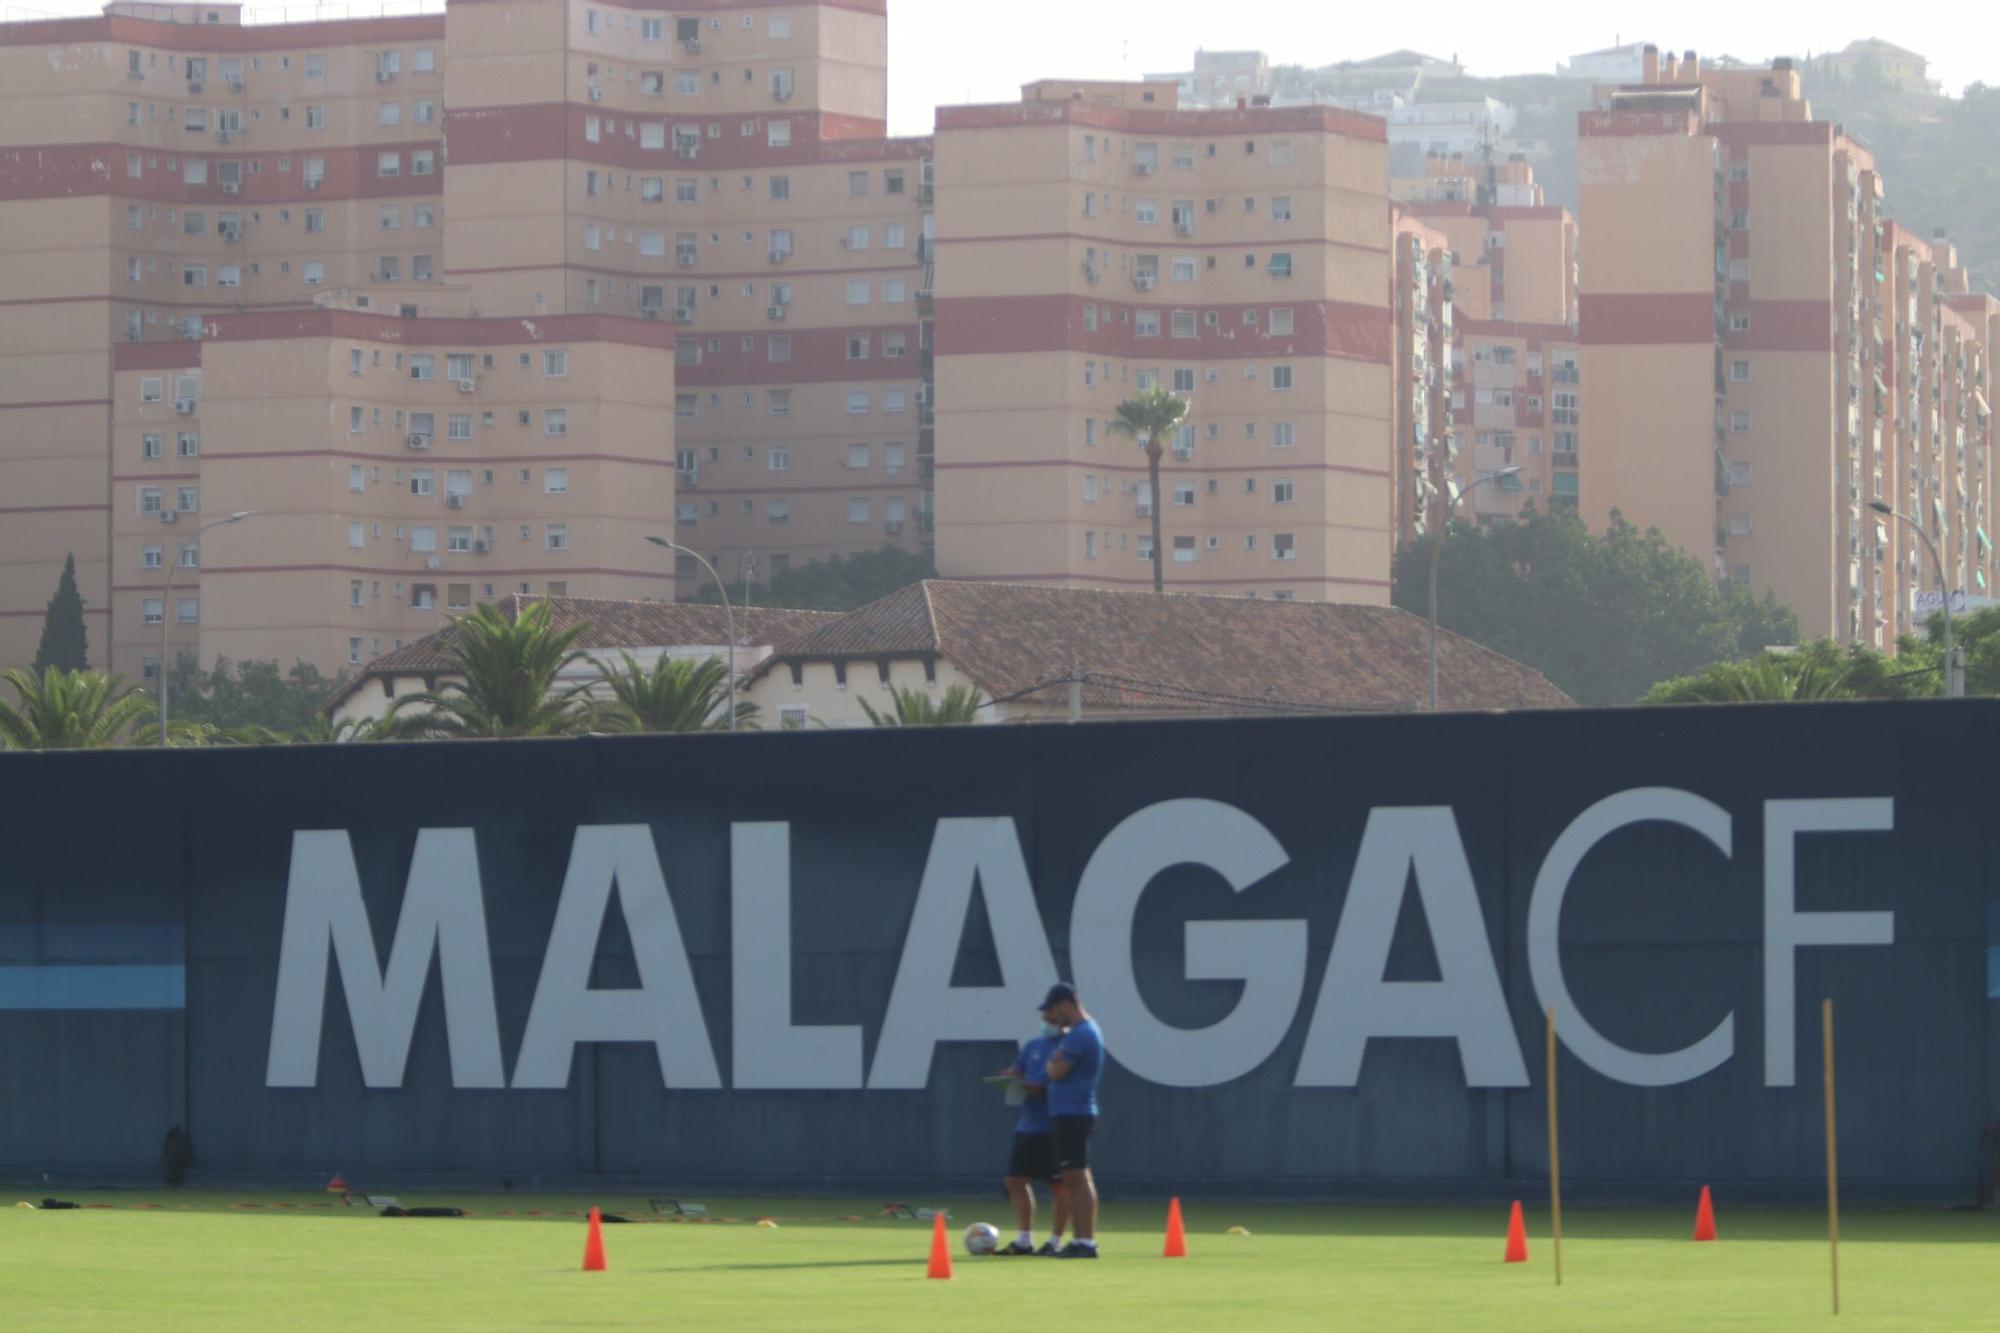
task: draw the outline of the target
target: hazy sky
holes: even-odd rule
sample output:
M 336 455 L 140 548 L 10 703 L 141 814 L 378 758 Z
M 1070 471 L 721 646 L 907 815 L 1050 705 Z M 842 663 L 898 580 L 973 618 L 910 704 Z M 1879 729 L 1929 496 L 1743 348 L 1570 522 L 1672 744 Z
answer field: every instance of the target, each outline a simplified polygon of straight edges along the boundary
M 1414 7 L 1304 0 L 890 0 L 890 126 L 897 135 L 927 133 L 936 104 L 1013 100 L 1024 81 L 1051 76 L 1114 78 L 1187 67 L 1193 49 L 1259 48 L 1285 63 L 1321 65 L 1409 46 L 1443 58 L 1456 54 L 1478 75 L 1548 71 L 1569 54 L 1644 39 L 1668 48 L 1757 59 L 1834 49 L 1858 37 L 1877 36 L 1928 55 L 1935 76 L 1954 94 L 1972 80 L 2000 76 L 2000 22 L 1985 5 L 1958 12 L 1932 4 L 1890 11 L 1854 0 L 1821 0 L 1810 6 L 1688 0 L 1671 7 L 1672 27 L 1661 27 L 1656 6 L 1545 1 L 1531 5 L 1445 0 Z M 96 13 L 101 0 L 28 0 L 26 8 L 47 13 Z M 332 14 L 373 14 L 383 7 L 359 1 L 325 7 Z M 311 9 L 300 4 L 290 11 L 303 18 Z

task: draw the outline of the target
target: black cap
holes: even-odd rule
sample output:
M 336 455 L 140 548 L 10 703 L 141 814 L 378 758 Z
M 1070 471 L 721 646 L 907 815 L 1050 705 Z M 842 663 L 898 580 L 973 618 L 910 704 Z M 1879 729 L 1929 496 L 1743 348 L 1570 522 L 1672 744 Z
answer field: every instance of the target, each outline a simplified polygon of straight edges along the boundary
M 1074 1002 L 1077 997 L 1075 988 L 1068 983 L 1058 982 L 1050 988 L 1041 1004 L 1040 1008 L 1046 1010 L 1061 1002 Z

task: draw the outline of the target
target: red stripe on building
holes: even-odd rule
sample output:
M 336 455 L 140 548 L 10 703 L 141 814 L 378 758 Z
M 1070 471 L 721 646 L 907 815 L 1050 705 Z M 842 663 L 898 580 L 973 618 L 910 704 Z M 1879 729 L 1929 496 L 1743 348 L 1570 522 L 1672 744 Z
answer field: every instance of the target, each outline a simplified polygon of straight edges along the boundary
M 14 147 L 0 151 L 0 201 L 111 196 L 131 200 L 222 209 L 284 203 L 307 204 L 355 199 L 442 195 L 442 141 L 420 140 L 280 153 L 234 153 L 188 152 L 107 142 Z M 239 190 L 228 194 L 217 179 L 216 163 L 223 159 L 244 164 Z M 315 190 L 305 189 L 303 163 L 307 157 L 325 160 L 324 182 Z M 191 158 L 208 160 L 207 183 L 186 184 L 180 163 Z M 378 175 L 378 155 L 392 151 L 399 153 L 399 175 Z M 411 175 L 414 151 L 431 151 L 434 170 L 426 175 Z M 136 154 L 146 160 L 140 178 L 127 175 L 127 157 Z M 280 160 L 289 160 L 294 170 L 280 171 Z
M 937 108 L 937 131 L 1043 127 L 1067 124 L 1194 139 L 1282 133 L 1327 133 L 1374 142 L 1387 142 L 1387 122 L 1382 118 L 1344 109 L 1308 106 L 1175 111 L 1117 106 L 1077 100 L 1043 101 Z
M 1581 343 L 1592 345 L 1660 345 L 1717 342 L 1715 299 L 1709 292 L 1581 295 L 1579 301 Z
M 710 139 L 706 130 L 715 118 L 608 110 L 594 105 L 565 102 L 450 109 L 446 116 L 446 135 L 453 166 L 500 165 L 568 158 L 588 164 L 663 175 L 718 170 L 767 169 L 843 164 L 917 163 L 933 150 L 930 138 L 887 138 L 885 121 L 827 112 L 731 116 L 721 122 L 722 136 Z M 682 158 L 674 147 L 676 127 L 701 135 L 694 158 Z M 769 123 L 789 122 L 790 142 L 782 147 L 769 145 Z M 641 125 L 663 126 L 662 147 L 643 147 Z M 906 178 L 906 191 L 913 213 L 916 178 Z M 588 138 L 586 121 L 598 121 L 598 139 Z
M 913 384 L 922 377 L 918 358 L 920 327 L 914 323 L 791 330 L 780 325 L 769 327 L 769 333 L 790 338 L 790 360 L 770 362 L 767 342 L 748 352 L 742 350 L 742 333 L 733 331 L 722 334 L 722 349 L 703 352 L 698 365 L 677 364 L 675 377 L 678 388 L 744 385 L 776 385 L 906 379 Z M 897 332 L 905 335 L 905 351 L 900 358 L 883 357 L 884 336 Z M 847 359 L 849 337 L 867 337 L 868 357 L 858 360 Z M 697 345 L 704 335 L 687 335 Z
M 490 457 L 457 453 L 451 447 L 459 441 L 446 440 L 432 456 L 435 466 L 453 468 L 465 466 L 592 462 L 641 467 L 675 467 L 677 461 L 670 456 L 650 458 L 601 453 L 558 452 L 513 454 Z M 237 451 L 203 454 L 205 467 L 227 462 L 322 457 L 341 458 L 376 464 L 392 460 L 416 466 L 420 461 L 405 454 L 333 449 Z M 423 410 L 423 404 L 413 404 L 413 410 Z
M 1834 345 L 1835 310 L 1832 301 L 1753 300 L 1748 304 L 1752 322 L 1748 331 L 1731 331 L 1725 340 L 1731 350 L 1787 352 L 1830 353 Z
M 1230 360 L 1323 356 L 1387 363 L 1395 346 L 1392 313 L 1385 307 L 1309 301 L 1287 303 L 1281 296 L 1255 306 L 1192 304 L 1179 312 L 1193 315 L 1200 337 L 1171 338 L 1173 306 L 1111 306 L 1072 295 L 947 298 L 937 302 L 936 342 L 938 355 L 987 355 L 1050 351 L 1092 352 L 1108 356 Z M 1271 307 L 1292 309 L 1295 333 L 1276 337 L 1264 332 Z M 1161 321 L 1161 337 L 1138 337 L 1133 311 L 1157 311 Z M 1083 311 L 1088 304 L 1102 311 L 1095 331 L 1086 329 Z M 1258 311 L 1257 327 L 1242 322 L 1245 310 Z M 1205 327 L 1205 312 L 1218 314 L 1217 327 Z
M 1014 243 L 1051 240 L 1076 240 L 1143 250 L 1149 253 L 1156 251 L 1206 251 L 1219 250 L 1242 251 L 1244 241 L 1208 242 L 1189 240 L 1146 239 L 1138 242 L 1123 236 L 1107 236 L 1100 233 L 1071 230 L 1064 231 L 958 236 L 935 241 L 936 246 L 958 249 L 975 244 Z M 1320 246 L 1371 254 L 1388 254 L 1389 246 L 1302 236 L 1276 239 L 1273 248 L 1294 252 Z
M 445 15 L 423 15 L 265 25 L 202 25 L 154 21 L 121 15 L 68 19 L 42 20 L 0 25 L 0 46 L 65 45 L 93 42 L 113 42 L 162 50 L 216 53 L 317 50 L 377 43 L 443 38 L 446 32 Z
M 924 265 L 916 260 L 902 260 L 898 252 L 886 252 L 896 256 L 899 262 L 868 267 L 853 266 L 840 268 L 794 268 L 784 265 L 770 265 L 760 269 L 721 271 L 674 266 L 631 269 L 612 266 L 569 263 L 559 260 L 538 264 L 503 265 L 444 269 L 446 275 L 568 271 L 644 281 L 651 285 L 698 285 L 715 281 L 734 282 L 746 279 L 786 281 L 821 276 L 865 277 L 920 273 Z
M 674 326 L 655 321 L 599 314 L 472 318 L 402 318 L 370 312 L 324 309 L 292 309 L 266 312 L 211 314 L 205 318 L 204 338 L 218 342 L 310 337 L 328 337 L 425 347 L 452 347 L 599 341 L 670 349 L 674 342 Z

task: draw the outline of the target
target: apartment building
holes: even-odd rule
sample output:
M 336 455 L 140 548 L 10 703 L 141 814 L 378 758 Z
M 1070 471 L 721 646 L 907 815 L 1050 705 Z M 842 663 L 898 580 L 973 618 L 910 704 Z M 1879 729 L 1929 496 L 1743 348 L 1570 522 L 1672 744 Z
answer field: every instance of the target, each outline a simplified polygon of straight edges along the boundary
M 1789 60 L 1759 70 L 1710 70 L 1692 51 L 1677 59 L 1648 50 L 1643 83 L 1604 91 L 1601 108 L 1581 115 L 1582 222 L 1591 240 L 1581 314 L 1583 376 L 1593 402 L 1584 423 L 1580 470 L 1583 511 L 1595 527 L 1617 509 L 1759 592 L 1768 589 L 1799 612 L 1805 633 L 1885 646 L 1913 622 L 1918 592 L 1937 586 L 1916 533 L 1871 511 L 1879 498 L 1921 522 L 1940 548 L 1952 587 L 1980 589 L 1994 576 L 1985 512 L 1992 483 L 1989 402 L 1992 325 L 1950 253 L 1922 244 L 1888 220 L 1883 183 L 1864 147 L 1813 115 Z
M 232 441 L 213 412 L 218 364 L 197 344 L 259 312 L 332 310 L 361 318 L 501 322 L 362 339 L 371 372 L 375 350 L 440 358 L 517 341 L 521 319 L 611 321 L 558 325 L 581 365 L 604 346 L 606 372 L 568 417 L 572 451 L 664 462 L 670 483 L 599 491 L 619 506 L 583 515 L 576 489 L 521 522 L 619 524 L 641 498 L 657 524 L 734 576 L 754 557 L 760 577 L 792 560 L 929 540 L 928 141 L 884 138 L 886 22 L 884 0 L 687 0 L 669 11 L 589 0 L 454 0 L 445 14 L 333 22 L 244 24 L 237 6 L 120 3 L 98 18 L 0 25 L 0 512 L 0 663 L 26 661 L 65 555 L 75 553 L 94 643 L 131 648 L 150 637 L 121 528 L 134 505 L 124 370 L 204 381 L 190 414 L 155 435 L 197 434 L 203 455 L 272 453 L 268 441 Z M 346 616 L 346 580 L 332 580 L 339 603 L 226 635 L 214 584 L 187 650 L 273 657 Z M 496 588 L 558 583 L 577 595 L 635 596 L 628 560 L 606 554 L 495 577 Z M 695 588 L 694 562 L 683 559 L 648 595 Z M 368 399 L 387 433 L 419 403 Z M 412 628 L 389 615 L 360 637 L 390 645 Z M 350 635 L 335 635 L 313 658 L 328 669 L 346 662 Z M 482 421 L 507 374 L 472 393 Z M 541 405 L 504 397 L 490 406 L 497 419 Z M 624 318 L 659 323 L 652 335 L 620 330 Z M 323 334 L 343 357 L 348 324 Z M 343 429 L 337 404 L 315 440 Z M 248 524 L 215 540 L 252 543 Z M 503 473 L 513 461 L 475 438 Z M 582 437 L 595 421 L 619 438 Z
M 104 662 L 131 677 L 151 677 L 170 642 L 175 652 L 313 662 L 329 673 L 356 668 L 436 630 L 445 615 L 511 595 L 567 596 L 573 587 L 601 588 L 620 598 L 665 597 L 671 572 L 645 537 L 669 530 L 659 517 L 673 504 L 672 457 L 655 444 L 672 422 L 672 331 L 652 322 L 598 315 L 518 319 L 402 317 L 355 297 L 346 306 L 211 315 L 201 340 L 123 344 L 116 350 L 113 403 L 111 638 Z
M 1387 601 L 1394 529 L 1392 416 L 1396 361 L 1384 124 L 1377 118 L 1325 107 L 1180 111 L 1172 84 L 1076 85 L 1032 84 L 1019 104 L 940 109 L 938 117 L 938 563 L 945 576 L 1072 586 L 1150 587 L 1152 505 L 1163 505 L 1165 580 L 1178 590 L 1322 601 Z M 1187 395 L 1193 411 L 1164 461 L 1161 496 L 1151 495 L 1142 451 L 1108 429 L 1121 400 L 1153 386 Z
M 929 141 L 886 139 L 886 7 L 882 0 L 774 4 L 771 0 L 703 0 L 670 8 L 540 0 L 462 0 L 449 8 L 450 80 L 447 273 L 483 309 L 633 315 L 670 324 L 676 335 L 677 541 L 703 552 L 727 579 L 891 544 L 923 550 L 929 537 Z M 705 579 L 695 560 L 680 556 L 680 591 L 691 594 Z
M 1396 325 L 1396 377 L 1391 434 L 1398 460 L 1394 476 L 1395 532 L 1399 545 L 1434 532 L 1441 511 L 1439 499 L 1457 479 L 1460 448 L 1452 413 L 1456 343 L 1454 289 L 1455 259 L 1449 236 L 1397 207 L 1391 211 L 1396 277 L 1392 302 Z

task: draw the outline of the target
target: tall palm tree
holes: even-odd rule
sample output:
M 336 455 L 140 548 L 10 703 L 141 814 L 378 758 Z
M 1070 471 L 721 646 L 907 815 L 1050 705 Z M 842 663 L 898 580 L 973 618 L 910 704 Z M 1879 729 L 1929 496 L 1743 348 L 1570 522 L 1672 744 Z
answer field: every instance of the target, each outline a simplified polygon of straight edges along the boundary
M 398 700 L 377 731 L 392 739 L 538 737 L 580 734 L 590 728 L 590 714 L 582 698 L 589 683 L 558 684 L 562 671 L 587 655 L 573 645 L 590 627 L 584 623 L 561 631 L 552 628 L 549 603 L 527 605 L 513 622 L 487 603 L 453 621 L 456 632 L 446 650 L 445 685 Z
M 977 723 L 982 703 L 979 690 L 970 684 L 960 683 L 950 687 L 936 701 L 923 690 L 890 685 L 891 707 L 880 713 L 864 698 L 859 701 L 874 727 L 960 726 Z
M 722 659 L 675 659 L 662 656 L 650 670 L 641 666 L 630 654 L 622 654 L 623 667 L 615 670 L 600 664 L 598 668 L 613 701 L 599 710 L 599 725 L 607 730 L 650 733 L 679 733 L 728 730 L 728 670 Z M 755 716 L 758 706 L 745 700 L 736 707 L 739 726 Z
M 39 750 L 108 748 L 122 744 L 135 726 L 151 716 L 153 704 L 140 690 L 124 688 L 123 679 L 88 670 L 66 671 L 51 667 L 38 677 L 28 671 L 9 670 L 4 678 L 18 696 L 15 704 L 0 703 L 0 748 Z
M 1116 417 L 1110 424 L 1111 431 L 1135 439 L 1147 456 L 1151 506 L 1152 552 L 1154 592 L 1164 592 L 1164 553 L 1162 549 L 1162 519 L 1161 464 L 1165 449 L 1165 440 L 1185 422 L 1190 412 L 1189 400 L 1164 389 L 1155 388 L 1134 396 L 1119 405 Z

